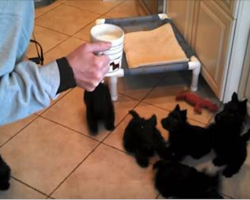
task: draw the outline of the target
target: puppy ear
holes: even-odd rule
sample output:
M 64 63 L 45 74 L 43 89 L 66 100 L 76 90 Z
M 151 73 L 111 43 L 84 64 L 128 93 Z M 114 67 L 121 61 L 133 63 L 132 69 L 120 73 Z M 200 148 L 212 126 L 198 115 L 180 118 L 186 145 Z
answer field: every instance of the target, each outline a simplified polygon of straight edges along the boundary
M 240 103 L 240 105 L 241 111 L 246 112 L 247 110 L 247 104 L 248 100 L 247 99 L 243 101 Z
M 182 118 L 186 120 L 187 116 L 187 110 L 182 110 L 184 111 L 181 111 Z
M 248 99 L 246 99 L 240 103 L 243 105 L 246 106 L 248 101 Z
M 140 118 L 140 117 L 136 111 L 132 110 L 129 111 L 129 112 L 133 117 L 134 118 Z
M 180 107 L 179 104 L 177 104 L 174 110 L 179 111 L 180 111 Z
M 150 120 L 156 127 L 157 121 L 157 119 L 155 114 L 153 115 L 152 116 Z
M 232 96 L 232 99 L 230 99 L 234 102 L 238 102 L 238 96 L 236 92 L 234 92 Z

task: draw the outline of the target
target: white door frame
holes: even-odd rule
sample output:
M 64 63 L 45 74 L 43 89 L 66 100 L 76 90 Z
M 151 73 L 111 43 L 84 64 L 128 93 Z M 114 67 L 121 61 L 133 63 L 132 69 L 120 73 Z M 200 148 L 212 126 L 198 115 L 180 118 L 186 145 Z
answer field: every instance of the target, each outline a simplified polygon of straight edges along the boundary
M 250 78 L 250 35 L 249 35 L 247 47 L 245 59 L 243 67 L 241 79 L 239 89 L 239 97 L 242 99 L 249 97 L 249 96 L 248 94 L 246 97 L 246 91 L 249 94 L 249 86 L 246 85 L 249 84 Z M 247 105 L 248 107 L 248 112 L 250 116 L 250 99 L 247 100 L 249 100 Z M 248 88 L 248 92 L 247 90 Z
M 246 52 L 247 48 L 248 38 L 250 27 L 250 17 L 249 13 L 250 7 L 250 1 L 249 1 L 242 0 L 238 1 L 238 5 L 236 16 L 236 21 L 234 35 L 232 38 L 232 44 L 231 53 L 229 57 L 229 63 L 227 72 L 224 74 L 224 78 L 225 82 L 222 94 L 223 94 L 222 99 L 223 102 L 227 102 L 231 100 L 231 96 L 233 92 L 237 92 L 239 91 L 240 81 L 242 73 L 245 57 Z

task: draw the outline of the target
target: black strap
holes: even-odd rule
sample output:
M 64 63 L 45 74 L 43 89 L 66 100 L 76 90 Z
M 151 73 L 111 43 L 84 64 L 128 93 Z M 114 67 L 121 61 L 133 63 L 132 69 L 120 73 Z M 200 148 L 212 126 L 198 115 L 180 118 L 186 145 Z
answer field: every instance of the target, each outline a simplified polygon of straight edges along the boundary
M 43 49 L 40 43 L 35 40 L 31 39 L 30 42 L 35 43 L 36 49 L 38 56 L 39 57 L 33 57 L 28 59 L 30 60 L 36 63 L 36 64 L 40 64 L 43 65 L 44 63 Z M 40 54 L 38 48 L 38 46 L 40 50 Z

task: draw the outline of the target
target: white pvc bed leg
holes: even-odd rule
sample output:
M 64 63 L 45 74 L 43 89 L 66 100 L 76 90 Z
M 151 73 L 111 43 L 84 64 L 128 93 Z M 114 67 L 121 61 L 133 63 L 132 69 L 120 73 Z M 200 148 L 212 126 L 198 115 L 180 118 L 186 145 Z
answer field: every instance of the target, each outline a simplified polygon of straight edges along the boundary
M 197 91 L 198 89 L 198 81 L 201 68 L 201 64 L 198 59 L 194 56 L 193 57 L 192 55 L 191 60 L 189 63 L 189 69 L 192 70 L 192 78 L 191 85 L 190 87 L 191 91 Z
M 198 81 L 200 72 L 200 68 L 195 68 L 197 69 L 193 69 L 192 74 L 192 79 L 191 86 L 190 87 L 191 91 L 197 91 L 198 89 Z
M 114 76 L 112 76 L 111 78 L 110 76 L 109 87 L 110 85 L 110 90 L 112 101 L 117 101 L 118 97 L 117 92 L 117 85 L 118 77 Z

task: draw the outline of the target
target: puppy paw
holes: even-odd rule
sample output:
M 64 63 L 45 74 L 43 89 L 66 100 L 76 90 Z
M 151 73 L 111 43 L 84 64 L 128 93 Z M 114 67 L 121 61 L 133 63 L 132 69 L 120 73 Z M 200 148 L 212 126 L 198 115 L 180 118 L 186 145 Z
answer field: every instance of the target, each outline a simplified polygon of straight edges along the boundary
M 233 176 L 235 174 L 233 173 L 229 170 L 225 169 L 222 174 L 226 177 L 229 178 Z
M 114 124 L 112 123 L 113 124 L 109 123 L 111 124 L 105 124 L 106 129 L 110 131 L 114 130 L 115 128 Z
M 88 120 L 88 124 L 89 134 L 94 136 L 97 135 L 98 131 L 98 123 L 97 122 L 92 120 Z
M 0 190 L 8 190 L 10 186 L 10 183 L 8 182 L 6 183 L 0 183 Z
M 222 174 L 226 177 L 229 178 L 233 176 L 235 174 L 239 172 L 240 168 L 233 166 L 228 166 L 223 170 Z
M 96 127 L 89 127 L 89 132 L 90 130 L 89 134 L 93 136 L 96 136 L 98 133 L 98 128 Z

